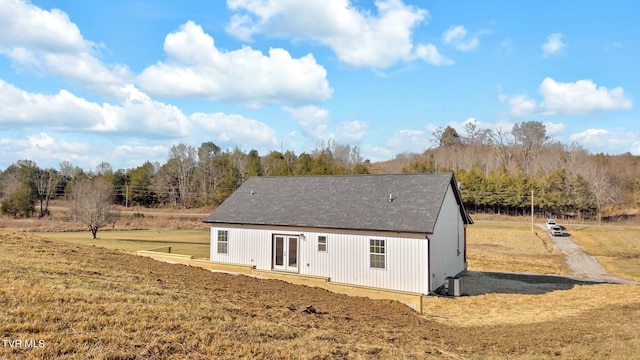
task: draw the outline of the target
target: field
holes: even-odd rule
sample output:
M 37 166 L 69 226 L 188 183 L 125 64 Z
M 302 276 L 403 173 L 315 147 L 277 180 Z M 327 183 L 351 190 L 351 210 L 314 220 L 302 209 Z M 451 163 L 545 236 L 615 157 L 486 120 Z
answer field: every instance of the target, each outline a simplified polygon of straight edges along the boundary
M 61 240 L 77 244 L 92 245 L 103 247 L 111 249 L 124 251 L 132 254 L 139 250 L 145 250 L 167 246 L 171 246 L 173 253 L 192 255 L 201 258 L 209 258 L 210 230 L 157 230 L 136 230 L 114 231 L 105 231 L 99 232 L 96 240 L 91 239 L 89 231 L 71 232 L 38 232 L 34 234 L 52 239 Z
M 572 225 L 567 228 L 571 235 L 573 241 L 583 246 L 589 254 L 597 258 L 600 263 L 613 275 L 637 281 L 640 281 L 640 227 L 636 226 L 615 226 L 611 225 L 591 226 L 586 226 Z
M 640 352 L 640 285 L 618 285 L 581 282 L 561 275 L 569 273 L 562 257 L 542 234 L 532 234 L 527 223 L 479 221 L 468 229 L 470 275 L 463 280 L 465 296 L 457 298 L 430 297 L 426 315 L 419 315 L 400 303 L 334 294 L 322 289 L 293 285 L 279 281 L 209 272 L 201 269 L 163 263 L 129 254 L 139 247 L 167 246 L 206 247 L 207 232 L 200 230 L 100 231 L 98 241 L 91 241 L 88 233 L 45 233 L 37 235 L 0 230 L 0 273 L 4 282 L 0 288 L 0 332 L 5 340 L 42 340 L 45 347 L 33 349 L 1 347 L 0 358 L 94 358 L 98 359 L 207 358 L 340 359 L 378 358 L 533 359 L 557 358 L 570 359 L 598 358 L 629 359 Z M 587 226 L 567 229 L 591 253 L 600 258 L 637 258 L 637 228 L 620 229 L 616 241 L 606 241 L 605 236 L 614 232 Z M 635 278 L 637 267 L 625 265 L 616 270 L 619 277 Z M 312 304 L 316 312 L 302 311 Z

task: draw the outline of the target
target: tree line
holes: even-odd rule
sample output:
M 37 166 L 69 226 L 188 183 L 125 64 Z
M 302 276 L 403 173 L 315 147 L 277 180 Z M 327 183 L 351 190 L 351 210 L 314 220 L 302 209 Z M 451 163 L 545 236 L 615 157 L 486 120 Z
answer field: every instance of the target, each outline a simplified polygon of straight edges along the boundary
M 148 161 L 136 168 L 114 170 L 109 163 L 102 162 L 94 169 L 87 171 L 67 161 L 60 162 L 59 169 L 41 169 L 35 162 L 28 160 L 19 160 L 0 173 L 0 193 L 2 213 L 16 217 L 43 217 L 49 214 L 49 200 L 58 198 L 76 201 L 86 192 L 87 184 L 99 179 L 109 185 L 109 201 L 113 204 L 125 206 L 193 208 L 215 206 L 222 202 L 249 177 L 258 176 L 335 175 L 368 173 L 368 162 L 363 162 L 358 146 L 344 145 L 331 141 L 319 143 L 314 151 L 297 155 L 292 151 L 272 151 L 261 157 L 256 150 L 245 152 L 238 148 L 224 151 L 212 142 L 204 142 L 197 148 L 183 144 L 173 145 L 164 164 Z
M 628 153 L 620 155 L 591 154 L 578 144 L 565 145 L 551 140 L 543 123 L 535 121 L 527 121 L 515 125 L 511 131 L 482 129 L 474 122 L 466 123 L 463 135 L 451 127 L 441 128 L 434 132 L 432 141 L 437 145 L 420 154 L 401 154 L 396 157 L 395 169 L 386 169 L 390 171 L 399 170 L 406 173 L 451 171 L 455 173 L 460 185 L 462 197 L 468 209 L 472 211 L 521 215 L 531 214 L 532 196 L 534 211 L 538 215 L 551 217 L 602 220 L 606 212 L 613 219 L 617 213 L 640 207 L 640 157 Z
M 136 168 L 114 170 L 106 161 L 87 171 L 64 160 L 57 169 L 42 169 L 30 160 L 19 160 L 0 173 L 1 213 L 16 217 L 43 217 L 49 215 L 48 202 L 54 198 L 75 199 L 81 196 L 80 185 L 100 179 L 108 185 L 110 203 L 127 206 L 188 208 L 197 207 L 213 207 L 222 202 L 250 176 L 335 175 L 377 173 L 393 173 L 454 172 L 459 183 L 464 203 L 471 212 L 487 212 L 520 215 L 530 214 L 532 196 L 535 214 L 542 216 L 601 220 L 606 212 L 613 214 L 615 210 L 637 209 L 640 202 L 640 157 L 627 154 L 614 156 L 590 153 L 576 144 L 567 145 L 551 141 L 543 124 L 534 120 L 516 124 L 510 131 L 483 129 L 474 122 L 466 123 L 462 135 L 451 127 L 437 129 L 432 135 L 433 145 L 422 154 L 404 153 L 387 162 L 373 163 L 362 159 L 358 146 L 343 145 L 333 141 L 319 143 L 313 151 L 297 155 L 292 151 L 272 151 L 261 157 L 255 149 L 245 152 L 240 149 L 224 150 L 212 142 L 204 142 L 198 148 L 179 143 L 171 148 L 164 163 L 148 161 Z

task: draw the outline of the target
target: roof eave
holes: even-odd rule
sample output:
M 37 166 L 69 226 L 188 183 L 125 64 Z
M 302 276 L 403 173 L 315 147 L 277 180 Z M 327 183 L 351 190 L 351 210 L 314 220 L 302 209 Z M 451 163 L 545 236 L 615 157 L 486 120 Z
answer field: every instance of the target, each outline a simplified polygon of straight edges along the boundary
M 303 228 L 322 229 L 338 231 L 343 230 L 347 231 L 374 232 L 402 233 L 425 234 L 433 234 L 433 229 L 429 230 L 425 229 L 412 230 L 402 229 L 393 229 L 371 228 L 340 227 L 334 227 L 313 225 L 297 224 L 283 224 L 261 223 L 238 222 L 206 220 L 202 221 L 209 224 L 224 225 L 230 225 L 241 226 L 245 225 L 267 227 L 280 227 Z

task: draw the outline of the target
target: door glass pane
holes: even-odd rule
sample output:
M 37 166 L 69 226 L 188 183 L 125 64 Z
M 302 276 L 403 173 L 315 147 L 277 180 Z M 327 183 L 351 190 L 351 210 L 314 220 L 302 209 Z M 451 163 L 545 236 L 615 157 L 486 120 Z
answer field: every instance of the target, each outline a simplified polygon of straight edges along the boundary
M 277 266 L 283 266 L 284 264 L 284 238 L 282 237 L 276 237 L 274 241 L 275 241 L 275 248 L 274 255 L 275 259 L 274 260 L 274 264 Z
M 288 266 L 291 267 L 297 267 L 297 246 L 298 238 L 296 237 L 291 237 L 289 238 L 288 257 Z

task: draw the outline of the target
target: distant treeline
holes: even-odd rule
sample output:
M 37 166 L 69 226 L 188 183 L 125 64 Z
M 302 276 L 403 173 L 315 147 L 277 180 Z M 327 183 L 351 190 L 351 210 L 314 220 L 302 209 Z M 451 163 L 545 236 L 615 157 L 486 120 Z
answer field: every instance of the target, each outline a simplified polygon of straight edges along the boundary
M 516 124 L 510 132 L 482 129 L 473 122 L 466 123 L 462 136 L 449 126 L 433 133 L 433 146 L 421 154 L 404 153 L 389 161 L 374 163 L 362 159 L 359 146 L 343 145 L 333 141 L 318 144 L 313 152 L 296 155 L 293 151 L 272 151 L 261 157 L 255 149 L 248 152 L 237 149 L 224 151 L 212 142 L 205 142 L 197 148 L 181 144 L 171 147 L 165 163 L 147 162 L 136 168 L 115 170 L 105 162 L 88 171 L 63 160 L 59 169 L 41 169 L 33 161 L 21 160 L 0 172 L 0 192 L 3 213 L 18 217 L 47 216 L 49 199 L 69 197 L 73 184 L 83 179 L 101 177 L 114 185 L 113 203 L 124 206 L 163 207 L 213 207 L 222 202 L 250 176 L 285 176 L 383 173 L 454 172 L 459 183 L 464 203 L 469 211 L 474 212 L 526 215 L 531 213 L 532 190 L 534 211 L 537 215 L 583 219 L 602 219 L 602 216 L 637 208 L 640 203 L 640 157 L 627 154 L 615 156 L 589 153 L 577 144 L 567 145 L 550 141 L 543 123 L 534 121 Z
M 564 218 L 591 219 L 601 220 L 605 214 L 610 218 L 632 214 L 640 206 L 640 157 L 629 154 L 616 155 L 592 154 L 577 144 L 566 145 L 549 140 L 544 124 L 534 121 L 516 124 L 511 132 L 494 131 L 478 128 L 477 123 L 466 123 L 464 135 L 458 134 L 456 130 L 450 127 L 436 131 L 433 140 L 438 145 L 420 154 L 401 154 L 385 166 L 385 171 L 422 172 L 453 171 L 459 182 L 464 203 L 469 211 L 499 213 L 515 215 L 530 214 L 532 193 L 534 211 L 537 215 Z

